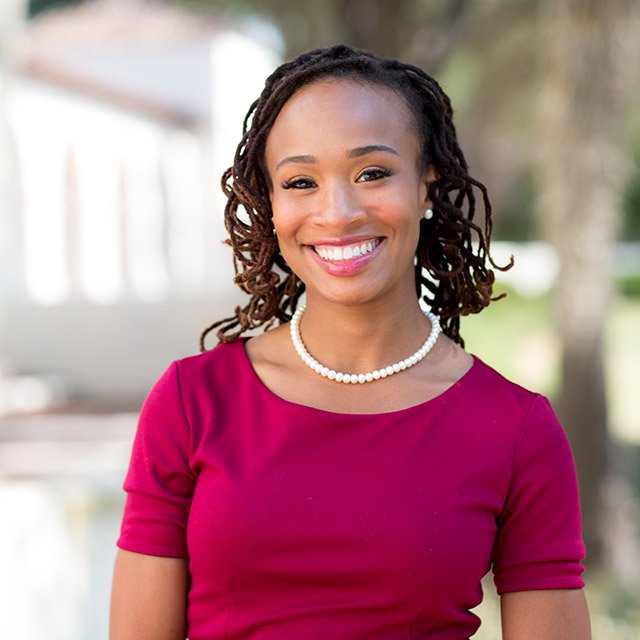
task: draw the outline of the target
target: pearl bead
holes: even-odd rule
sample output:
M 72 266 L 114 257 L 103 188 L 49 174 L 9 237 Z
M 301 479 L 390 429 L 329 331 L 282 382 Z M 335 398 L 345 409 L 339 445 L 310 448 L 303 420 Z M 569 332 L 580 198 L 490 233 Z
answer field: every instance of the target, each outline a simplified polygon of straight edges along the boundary
M 302 306 L 294 314 L 290 323 L 290 333 L 294 349 L 304 363 L 314 371 L 325 378 L 346 384 L 361 384 L 385 378 L 410 368 L 422 360 L 431 350 L 435 344 L 441 330 L 439 322 L 436 316 L 430 312 L 425 313 L 431 324 L 431 331 L 429 337 L 415 353 L 401 361 L 373 371 L 359 374 L 351 374 L 338 372 L 320 363 L 308 353 L 299 332 L 299 323 L 306 307 Z

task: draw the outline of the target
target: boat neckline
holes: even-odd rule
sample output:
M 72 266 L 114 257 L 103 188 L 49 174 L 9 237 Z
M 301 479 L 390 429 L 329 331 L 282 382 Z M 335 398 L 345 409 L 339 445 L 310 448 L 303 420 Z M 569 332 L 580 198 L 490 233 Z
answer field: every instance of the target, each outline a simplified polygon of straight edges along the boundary
M 256 371 L 246 349 L 246 344 L 251 337 L 242 336 L 237 341 L 242 351 L 242 357 L 251 377 L 264 394 L 284 405 L 296 410 L 304 410 L 336 416 L 363 417 L 386 417 L 419 411 L 429 406 L 438 404 L 447 399 L 449 395 L 453 394 L 469 381 L 482 364 L 482 360 L 474 354 L 469 354 L 474 358 L 470 368 L 448 387 L 438 394 L 419 403 L 399 409 L 388 411 L 364 413 L 339 412 L 294 402 L 281 396 L 268 387 Z

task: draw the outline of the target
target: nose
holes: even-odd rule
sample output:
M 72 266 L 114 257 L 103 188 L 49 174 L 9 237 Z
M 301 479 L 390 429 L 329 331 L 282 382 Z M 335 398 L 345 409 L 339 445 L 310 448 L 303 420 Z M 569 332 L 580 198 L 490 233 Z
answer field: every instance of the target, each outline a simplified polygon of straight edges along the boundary
M 318 224 L 325 226 L 345 226 L 363 220 L 367 215 L 367 211 L 355 185 L 346 180 L 333 182 L 326 185 L 317 211 L 316 220 Z

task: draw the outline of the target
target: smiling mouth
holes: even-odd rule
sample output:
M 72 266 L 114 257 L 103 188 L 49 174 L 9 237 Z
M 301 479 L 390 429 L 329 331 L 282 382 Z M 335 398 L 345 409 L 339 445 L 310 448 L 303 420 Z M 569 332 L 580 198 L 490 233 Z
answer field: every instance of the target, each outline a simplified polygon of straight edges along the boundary
M 322 259 L 334 262 L 338 262 L 348 260 L 366 255 L 372 252 L 381 243 L 381 238 L 373 238 L 373 239 L 341 246 L 317 245 L 311 245 L 314 250 Z

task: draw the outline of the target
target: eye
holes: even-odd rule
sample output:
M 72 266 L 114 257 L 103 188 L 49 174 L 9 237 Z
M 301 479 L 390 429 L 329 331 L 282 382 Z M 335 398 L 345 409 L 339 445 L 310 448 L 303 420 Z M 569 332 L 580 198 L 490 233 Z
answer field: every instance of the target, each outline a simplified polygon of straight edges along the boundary
M 392 175 L 392 171 L 379 167 L 368 167 L 359 174 L 355 182 L 366 182 L 375 181 Z
M 291 179 L 284 182 L 281 185 L 283 189 L 297 189 L 304 190 L 313 188 L 317 186 L 315 182 L 311 179 L 306 177 L 298 177 Z

